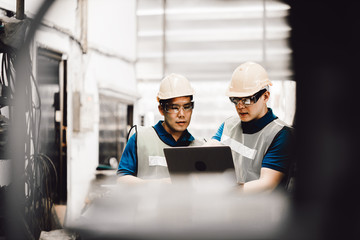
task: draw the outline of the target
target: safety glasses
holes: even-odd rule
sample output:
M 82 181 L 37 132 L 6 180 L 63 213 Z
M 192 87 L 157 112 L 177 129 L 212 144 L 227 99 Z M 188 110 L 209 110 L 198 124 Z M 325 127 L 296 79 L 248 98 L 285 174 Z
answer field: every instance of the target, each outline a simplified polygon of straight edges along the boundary
M 239 103 L 240 103 L 245 106 L 249 106 L 255 104 L 258 100 L 267 90 L 268 89 L 263 89 L 253 95 L 249 97 L 237 98 L 239 97 L 230 97 L 230 101 L 236 105 L 237 107 Z
M 190 111 L 194 108 L 194 101 L 187 103 L 183 105 L 173 104 L 168 103 L 162 104 L 161 105 L 164 110 L 168 113 L 176 113 L 180 112 L 181 108 L 185 111 L 185 112 Z

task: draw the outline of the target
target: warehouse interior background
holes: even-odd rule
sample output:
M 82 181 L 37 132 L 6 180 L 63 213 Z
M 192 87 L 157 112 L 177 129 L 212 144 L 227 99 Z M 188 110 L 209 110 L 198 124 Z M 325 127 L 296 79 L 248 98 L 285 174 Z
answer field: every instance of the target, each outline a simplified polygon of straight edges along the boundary
M 356 15 L 359 8 L 356 3 L 347 0 L 337 4 L 317 1 L 310 4 L 298 1 L 252 0 L 102 0 L 22 1 L 0 0 L 2 70 L 1 81 L 1 145 L 0 176 L 1 198 L 1 236 L 8 234 L 9 239 L 26 238 L 37 239 L 42 231 L 49 231 L 54 228 L 53 211 L 65 213 L 63 220 L 71 227 L 82 215 L 84 205 L 97 178 L 96 171 L 116 166 L 126 142 L 127 130 L 134 124 L 149 126 L 161 119 L 157 109 L 156 95 L 159 83 L 166 74 L 176 72 L 187 76 L 196 90 L 194 114 L 189 129 L 197 137 L 209 139 L 224 119 L 233 114 L 233 107 L 224 94 L 233 70 L 241 63 L 249 60 L 258 62 L 266 68 L 272 81 L 270 106 L 278 117 L 296 128 L 297 135 L 295 150 L 297 163 L 296 188 L 290 200 L 290 206 L 286 214 L 286 222 L 274 221 L 281 225 L 275 236 L 279 238 L 298 238 L 327 239 L 335 236 L 343 238 L 359 235 L 358 204 L 356 170 L 358 166 L 356 145 L 359 132 L 355 115 L 357 94 L 356 87 L 358 56 L 358 38 L 359 21 Z M 248 235 L 229 231 L 229 238 L 245 239 Z M 31 34 L 31 26 L 36 26 L 33 37 L 24 42 Z M 285 203 L 276 198 L 264 199 L 276 203 Z M 267 237 L 250 231 L 249 235 Z M 261 234 L 276 234 L 270 230 Z

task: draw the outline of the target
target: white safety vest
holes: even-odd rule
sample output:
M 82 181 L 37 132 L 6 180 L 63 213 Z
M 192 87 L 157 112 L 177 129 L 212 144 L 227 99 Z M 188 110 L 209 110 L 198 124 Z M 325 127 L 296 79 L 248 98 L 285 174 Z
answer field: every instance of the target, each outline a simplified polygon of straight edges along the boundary
M 236 174 L 237 182 L 242 184 L 243 183 L 259 179 L 263 159 L 267 151 L 273 140 L 280 130 L 286 125 L 283 121 L 276 119 L 271 122 L 258 132 L 251 134 L 245 134 L 242 129 L 240 120 L 238 116 L 234 116 L 225 120 L 223 132 L 221 140 L 223 144 L 231 147 Z
M 137 165 L 138 163 L 137 177 L 144 179 L 152 179 L 169 178 L 169 173 L 166 161 L 163 150 L 166 147 L 171 147 L 162 141 L 157 134 L 153 127 L 141 127 L 137 129 L 136 137 L 137 139 Z M 195 140 L 191 142 L 190 146 L 202 145 L 201 141 Z

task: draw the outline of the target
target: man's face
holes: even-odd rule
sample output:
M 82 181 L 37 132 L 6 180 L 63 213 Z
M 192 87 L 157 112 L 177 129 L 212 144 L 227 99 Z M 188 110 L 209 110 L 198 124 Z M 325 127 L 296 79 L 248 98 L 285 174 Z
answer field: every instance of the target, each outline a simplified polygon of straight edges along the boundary
M 185 131 L 190 123 L 192 112 L 192 107 L 190 110 L 189 106 L 193 103 L 191 103 L 191 97 L 178 97 L 170 100 L 167 104 L 167 109 L 162 108 L 164 107 L 159 106 L 159 111 L 164 117 L 164 123 L 163 125 L 166 131 L 172 135 L 181 136 L 182 132 Z
M 251 105 L 246 105 L 244 104 L 240 101 L 235 107 L 238 114 L 242 122 L 248 122 L 254 120 L 259 119 L 264 116 L 267 112 L 267 106 L 266 104 L 269 98 L 270 94 L 267 90 L 260 98 L 259 98 L 257 102 Z

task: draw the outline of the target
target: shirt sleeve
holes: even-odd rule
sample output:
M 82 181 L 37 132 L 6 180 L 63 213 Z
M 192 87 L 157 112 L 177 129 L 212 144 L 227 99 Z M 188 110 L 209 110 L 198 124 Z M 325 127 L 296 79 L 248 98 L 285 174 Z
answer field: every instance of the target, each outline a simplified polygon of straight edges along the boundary
M 216 133 L 212 138 L 213 139 L 220 141 L 221 141 L 221 137 L 223 133 L 224 125 L 224 123 L 222 123 L 218 129 Z
M 287 127 L 284 127 L 276 136 L 273 141 L 264 157 L 262 164 L 262 167 L 268 168 L 285 173 L 287 173 L 291 160 L 291 152 L 292 138 L 291 129 Z
M 137 134 L 133 134 L 130 138 L 125 148 L 120 161 L 117 172 L 117 175 L 123 176 L 126 175 L 131 175 L 135 176 L 136 175 L 137 165 L 136 152 L 135 135 Z

